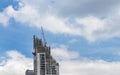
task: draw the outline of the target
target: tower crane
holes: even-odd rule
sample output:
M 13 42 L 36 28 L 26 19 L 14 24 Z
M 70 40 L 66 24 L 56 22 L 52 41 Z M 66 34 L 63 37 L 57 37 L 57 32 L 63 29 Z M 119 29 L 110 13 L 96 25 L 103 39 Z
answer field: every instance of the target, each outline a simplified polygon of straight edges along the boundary
M 46 45 L 46 41 L 43 29 L 42 25 L 41 27 L 41 33 L 43 40 L 44 45 Z

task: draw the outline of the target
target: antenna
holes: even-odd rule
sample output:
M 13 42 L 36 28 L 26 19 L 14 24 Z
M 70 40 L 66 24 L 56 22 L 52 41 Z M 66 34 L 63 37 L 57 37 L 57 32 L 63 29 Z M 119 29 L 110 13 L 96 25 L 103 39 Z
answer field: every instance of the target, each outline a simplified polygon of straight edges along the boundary
M 41 33 L 43 40 L 44 45 L 46 45 L 46 42 L 44 34 L 43 27 L 41 25 Z

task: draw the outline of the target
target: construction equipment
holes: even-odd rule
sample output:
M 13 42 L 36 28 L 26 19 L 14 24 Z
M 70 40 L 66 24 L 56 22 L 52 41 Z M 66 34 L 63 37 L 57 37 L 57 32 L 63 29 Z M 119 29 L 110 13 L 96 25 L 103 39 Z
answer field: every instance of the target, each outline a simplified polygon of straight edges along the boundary
M 44 33 L 43 28 L 41 25 L 41 33 L 44 45 L 46 45 L 47 44 Z

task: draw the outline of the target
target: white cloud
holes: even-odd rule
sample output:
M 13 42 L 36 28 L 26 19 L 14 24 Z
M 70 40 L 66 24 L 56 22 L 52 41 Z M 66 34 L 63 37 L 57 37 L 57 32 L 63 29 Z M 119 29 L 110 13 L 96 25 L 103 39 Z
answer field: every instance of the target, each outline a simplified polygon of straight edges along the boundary
M 68 51 L 66 47 L 64 46 L 62 46 L 58 48 L 53 48 L 51 54 L 52 52 L 53 57 L 55 57 L 57 59 L 62 60 L 60 59 L 64 60 L 62 59 L 66 60 L 75 59 L 79 57 L 79 53 L 78 53 L 74 51 Z
M 120 20 L 119 22 L 120 17 L 119 19 L 120 15 L 119 14 L 112 16 L 107 17 L 109 18 L 101 19 L 96 17 L 90 16 L 91 17 L 80 18 L 76 19 L 76 21 L 78 24 L 79 29 L 81 25 L 82 29 L 81 31 L 84 33 L 80 35 L 84 36 L 86 38 L 87 40 L 92 41 L 100 40 L 101 38 L 101 40 L 104 39 L 104 40 L 107 39 L 116 37 L 120 37 L 119 34 L 120 36 L 120 29 L 119 31 L 120 24 L 119 26 Z
M 79 75 L 119 75 L 120 71 L 119 73 L 120 67 L 120 62 L 116 63 L 118 62 L 112 62 L 114 63 L 110 62 L 106 62 L 94 61 L 89 62 L 91 61 L 86 62 L 82 62 L 78 60 L 74 61 L 70 60 L 72 61 L 64 61 L 59 63 L 61 63 L 60 67 L 61 67 L 60 71 L 61 70 L 60 74 L 61 72 L 61 75 L 74 75 L 72 74 Z
M 46 30 L 47 30 L 53 33 L 62 33 L 75 34 L 73 35 L 79 34 L 79 31 L 81 30 L 75 29 L 71 26 L 66 26 L 68 25 L 64 22 L 67 22 L 67 19 L 63 19 L 59 18 L 58 17 L 51 14 L 48 13 L 50 12 L 46 12 L 43 14 L 44 13 L 40 13 L 38 12 L 40 11 L 35 8 L 29 5 L 26 5 L 24 6 L 17 11 L 15 10 L 14 9 L 12 6 L 10 6 L 5 9 L 5 14 L 6 12 L 8 16 L 11 17 L 15 18 L 15 20 L 19 22 L 27 25 L 36 27 L 41 28 L 42 25 Z
M 0 64 L 1 64 L 0 67 L 0 74 L 3 75 L 25 75 L 25 70 L 30 69 L 32 69 L 32 63 L 33 65 L 32 60 L 33 59 L 29 58 L 26 57 L 20 53 L 16 51 L 9 51 L 5 54 L 7 55 L 3 57 L 5 57 L 4 60 L 0 60 L 1 61 Z
M 120 73 L 120 62 L 107 62 L 103 60 L 92 60 L 84 58 L 79 57 L 78 53 L 69 51 L 67 48 L 59 47 L 61 48 L 57 48 L 53 49 L 53 56 L 59 61 L 60 65 L 60 75 L 119 75 Z M 60 57 L 61 57 L 61 59 L 57 58 Z M 74 57 L 74 61 L 73 59 Z
M 81 1 L 83 0 L 76 1 L 72 0 L 68 1 L 68 0 L 59 2 L 59 0 L 56 1 L 40 0 L 31 1 L 27 0 L 19 0 L 19 6 L 18 10 L 15 10 L 12 6 L 8 6 L 1 14 L 0 12 L 0 17 L 2 17 L 5 19 L 0 19 L 0 23 L 4 24 L 2 25 L 7 25 L 10 18 L 12 17 L 17 21 L 26 25 L 33 27 L 41 28 L 42 25 L 46 30 L 51 32 L 55 34 L 67 34 L 81 36 L 87 39 L 88 41 L 93 42 L 93 41 L 107 39 L 116 37 L 120 37 L 119 35 L 120 33 L 119 26 L 120 28 L 119 21 L 120 17 L 119 10 L 119 6 L 120 2 L 116 0 L 114 1 L 111 0 L 104 2 L 104 0 L 99 1 L 95 0 L 87 1 L 89 0 Z M 72 19 L 73 21 L 71 22 L 70 20 Z M 103 6 L 104 6 L 104 8 L 100 7 Z M 95 7 L 96 7 L 96 9 L 92 8 Z M 105 18 L 100 18 L 100 17 L 104 17 Z M 85 6 L 88 5 L 87 7 Z M 105 10 L 107 11 L 102 11 Z M 83 10 L 84 8 L 84 12 Z M 93 10 L 95 11 L 92 11 Z M 78 16 L 75 16 L 76 15 Z M 97 15 L 99 16 L 96 16 Z
M 1 25 L 5 26 L 6 27 L 8 25 L 9 21 L 9 17 L 4 14 L 5 13 L 0 13 L 0 21 Z
M 76 19 L 76 20 L 79 25 L 78 26 L 80 25 L 82 28 L 82 30 L 83 34 L 81 34 L 85 37 L 87 37 L 85 38 L 91 41 L 94 41 L 95 39 L 95 34 L 96 36 L 95 32 L 99 30 L 102 30 L 104 27 L 104 22 L 98 18 L 91 16 L 90 17 L 80 18 Z
M 86 59 L 79 57 L 78 53 L 74 51 L 70 51 L 65 47 L 61 46 L 63 47 L 55 48 L 53 48 L 52 51 L 52 55 L 56 58 L 60 65 L 60 75 L 119 75 L 120 73 L 120 62 L 107 62 L 103 60 L 94 60 Z M 0 59 L 0 64 L 4 64 L 2 65 L 0 65 L 0 74 L 3 75 L 14 75 L 12 74 L 17 75 L 25 75 L 25 70 L 28 69 L 32 69 L 33 63 L 33 59 L 31 58 L 26 57 L 22 54 L 17 51 L 8 51 L 7 53 L 6 51 L 6 56 L 2 57 L 2 59 Z
M 120 3 L 120 1 L 118 0 L 113 0 L 115 1 L 111 0 L 105 0 L 107 1 L 102 0 L 98 0 L 100 1 L 96 0 L 83 0 L 85 1 L 81 0 L 52 0 L 54 1 L 53 8 L 54 9 L 53 12 L 56 11 L 58 15 L 65 17 L 72 16 L 79 17 L 83 17 L 84 15 L 84 17 L 89 15 L 92 16 L 97 16 L 102 17 L 100 16 L 104 17 L 102 16 L 107 16 L 111 14 L 111 15 L 118 10 Z

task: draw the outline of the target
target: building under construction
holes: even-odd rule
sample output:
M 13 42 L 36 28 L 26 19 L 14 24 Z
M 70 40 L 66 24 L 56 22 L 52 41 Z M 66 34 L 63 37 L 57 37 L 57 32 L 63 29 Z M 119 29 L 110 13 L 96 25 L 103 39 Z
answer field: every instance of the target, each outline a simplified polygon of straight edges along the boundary
M 26 75 L 59 75 L 59 65 L 56 61 L 51 55 L 51 52 L 50 47 L 47 46 L 45 41 L 42 41 L 42 39 L 40 39 L 35 36 L 33 36 L 34 41 L 33 39 L 34 47 L 34 52 L 32 53 L 34 56 L 34 70 L 28 70 L 26 71 Z

